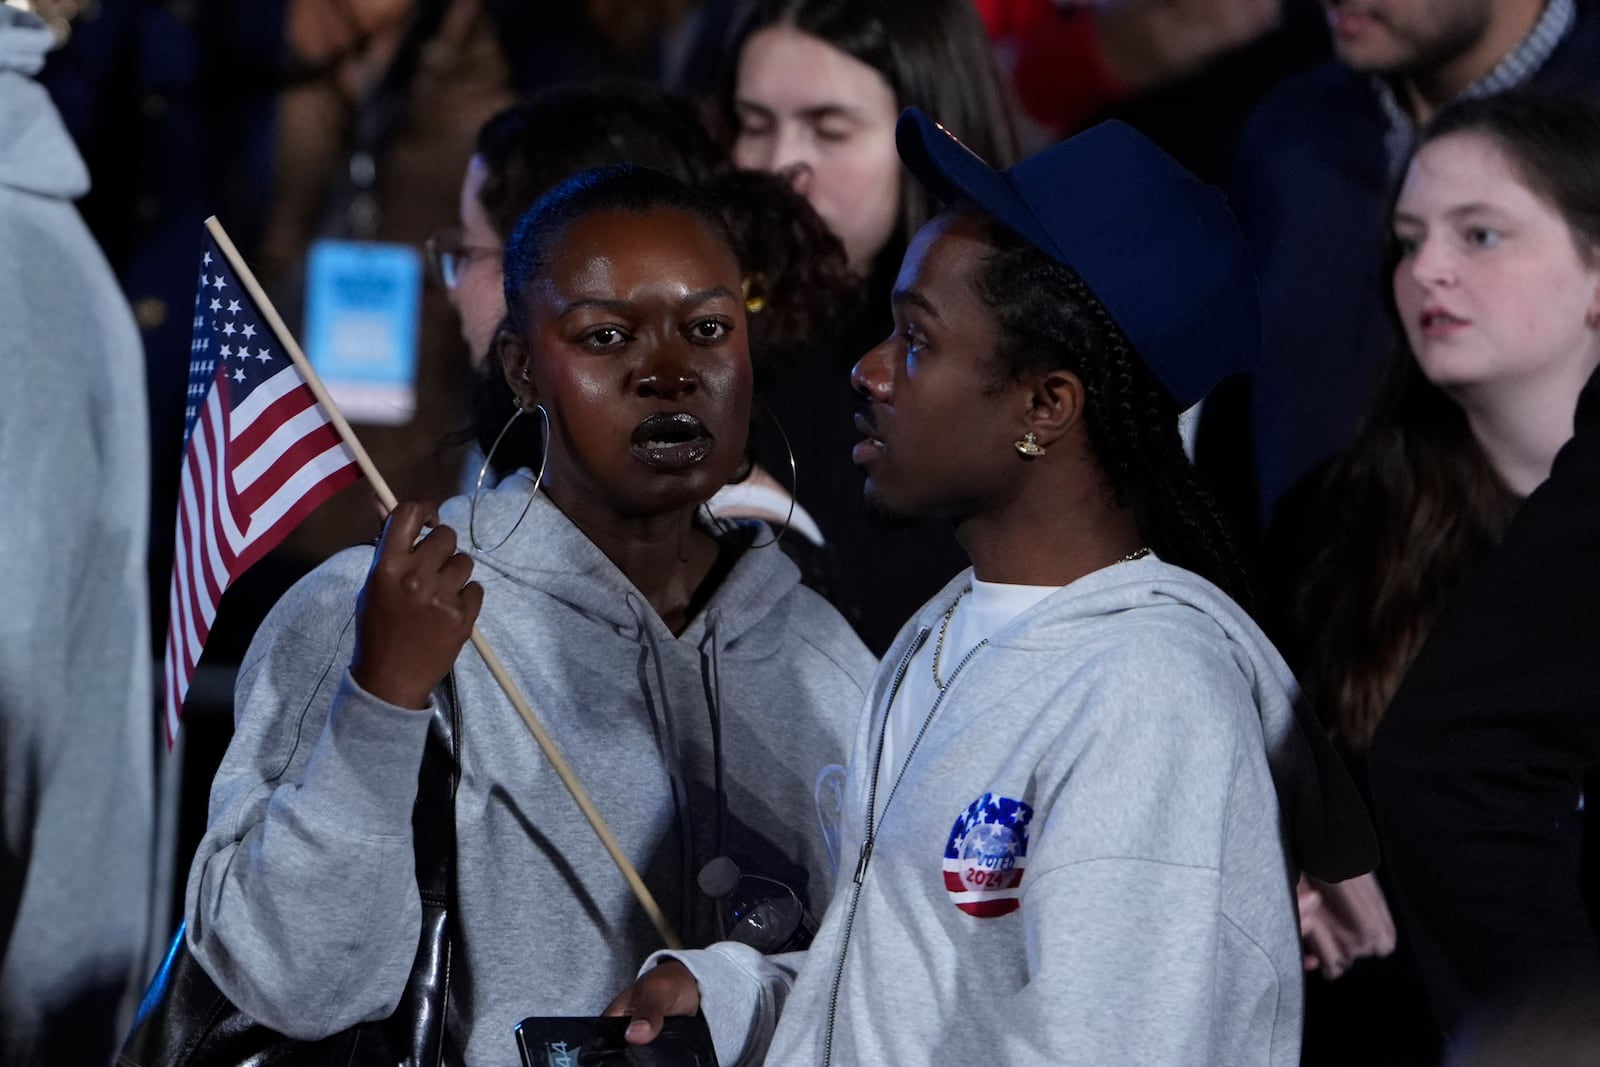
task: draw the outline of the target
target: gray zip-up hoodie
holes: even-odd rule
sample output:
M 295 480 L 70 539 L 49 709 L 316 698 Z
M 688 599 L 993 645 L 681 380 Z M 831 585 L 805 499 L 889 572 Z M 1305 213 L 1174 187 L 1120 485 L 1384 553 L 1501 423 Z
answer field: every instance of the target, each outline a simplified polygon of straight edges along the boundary
M 799 583 L 795 567 L 775 548 L 745 550 L 690 627 L 675 638 L 630 582 L 552 505 L 540 495 L 510 541 L 477 559 L 474 576 L 486 589 L 481 626 L 681 935 L 692 945 L 715 940 L 711 903 L 693 885 L 699 866 L 722 850 L 746 871 L 785 881 L 821 913 L 833 875 L 812 799 L 818 771 L 843 761 L 874 661 L 838 613 Z M 342 552 L 292 589 L 267 618 L 240 670 L 235 737 L 213 783 L 210 822 L 189 876 L 187 912 L 191 948 L 222 989 L 246 1012 L 294 1037 L 317 1037 L 392 1012 L 415 954 L 421 913 L 413 868 L 411 813 L 428 715 L 383 704 L 349 678 L 355 601 L 373 550 Z M 463 717 L 457 828 L 456 941 L 461 962 L 448 1028 L 470 1064 L 516 1063 L 513 1026 L 527 1015 L 595 1015 L 626 982 L 637 960 L 659 944 L 654 929 L 474 649 L 465 648 L 454 671 Z M 476 520 L 480 538 L 492 545 L 517 521 L 533 484 L 523 471 L 482 496 Z M 716 842 L 715 745 L 720 738 L 727 802 L 725 841 Z M 467 545 L 468 500 L 456 497 L 441 512 Z
M 1204 1065 L 1292 1067 L 1298 1062 L 1302 1005 L 1302 964 L 1292 887 L 1298 863 L 1336 880 L 1369 868 L 1376 857 L 1370 827 L 1354 791 L 1315 726 L 1296 710 L 1297 688 L 1279 655 L 1232 601 L 1192 573 L 1149 558 L 1102 569 L 1048 597 L 989 640 L 959 671 L 903 767 L 879 768 L 873 823 L 874 769 L 885 713 L 906 663 L 971 575 L 959 575 L 901 634 L 873 684 L 872 709 L 856 735 L 845 800 L 844 855 L 834 903 L 808 953 L 766 960 L 731 944 L 681 955 L 697 977 L 722 1064 L 765 1062 L 773 1064 L 1068 1064 L 1086 1067 Z
M 10 561 L 0 585 L 0 935 L 0 1064 L 90 1064 L 107 1062 L 123 1033 L 146 968 L 154 866 L 153 755 L 158 729 L 152 700 L 146 551 L 149 523 L 149 451 L 143 355 L 139 334 L 115 276 L 72 202 L 88 191 L 88 173 L 49 97 L 33 76 L 42 66 L 53 35 L 39 18 L 0 4 L 0 501 L 0 538 Z

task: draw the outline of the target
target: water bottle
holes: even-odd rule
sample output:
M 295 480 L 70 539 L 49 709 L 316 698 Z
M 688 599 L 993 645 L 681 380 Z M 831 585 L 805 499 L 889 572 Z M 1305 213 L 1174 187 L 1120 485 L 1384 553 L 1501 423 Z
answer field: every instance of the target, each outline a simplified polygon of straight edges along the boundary
M 784 883 L 758 875 L 744 874 L 735 862 L 724 855 L 707 862 L 696 879 L 702 891 L 716 899 L 719 928 L 723 939 L 743 943 L 765 954 L 802 950 L 809 946 L 817 926 L 795 892 Z

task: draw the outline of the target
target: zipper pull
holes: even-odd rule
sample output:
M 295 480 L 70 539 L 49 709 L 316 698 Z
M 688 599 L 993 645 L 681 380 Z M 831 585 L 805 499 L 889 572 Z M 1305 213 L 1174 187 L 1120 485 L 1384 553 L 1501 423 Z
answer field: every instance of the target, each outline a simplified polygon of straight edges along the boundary
M 872 838 L 868 837 L 862 844 L 858 862 L 853 878 L 854 884 L 858 886 L 862 885 L 872 850 L 873 845 Z

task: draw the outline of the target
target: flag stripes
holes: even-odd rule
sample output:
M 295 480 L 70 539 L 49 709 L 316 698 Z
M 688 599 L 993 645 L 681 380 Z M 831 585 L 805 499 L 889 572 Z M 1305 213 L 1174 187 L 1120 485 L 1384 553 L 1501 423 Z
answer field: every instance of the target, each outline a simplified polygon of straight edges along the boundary
M 181 480 L 171 592 L 169 634 L 163 665 L 166 695 L 165 719 L 169 746 L 178 728 L 183 702 L 225 589 L 246 569 L 277 545 L 311 510 L 360 476 L 359 468 L 292 361 L 261 324 L 261 316 L 209 233 L 202 261 L 194 324 L 187 431 Z M 254 349 L 231 343 L 234 337 L 255 338 Z

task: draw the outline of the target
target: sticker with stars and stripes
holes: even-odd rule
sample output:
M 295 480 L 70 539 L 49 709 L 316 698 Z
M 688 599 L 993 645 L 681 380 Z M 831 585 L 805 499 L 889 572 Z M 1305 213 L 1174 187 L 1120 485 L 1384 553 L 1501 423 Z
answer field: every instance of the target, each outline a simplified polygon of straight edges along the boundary
M 1034 811 L 1028 803 L 987 792 L 972 802 L 954 822 L 943 857 L 944 884 L 956 906 L 968 914 L 982 919 L 1002 916 L 1018 910 L 1028 845 L 1028 830 Z

